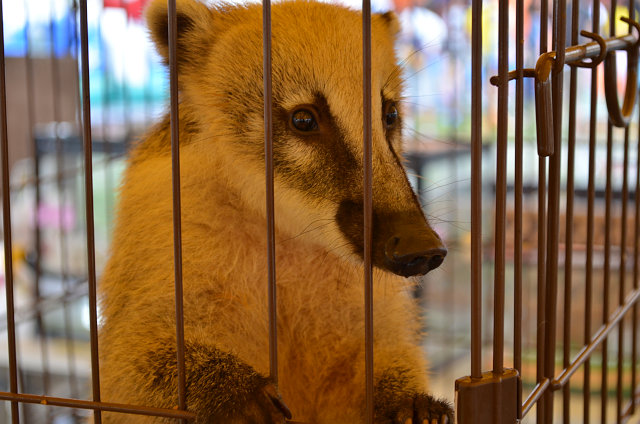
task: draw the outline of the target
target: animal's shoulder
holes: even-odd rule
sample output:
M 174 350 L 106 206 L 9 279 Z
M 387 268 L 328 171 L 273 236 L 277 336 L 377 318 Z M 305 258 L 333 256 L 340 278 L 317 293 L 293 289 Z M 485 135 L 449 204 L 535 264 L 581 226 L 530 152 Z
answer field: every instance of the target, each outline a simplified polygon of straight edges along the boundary
M 166 114 L 160 121 L 151 127 L 152 128 L 135 141 L 130 153 L 129 162 L 131 165 L 136 164 L 153 157 L 168 155 L 171 153 L 171 124 L 169 114 Z M 179 133 L 178 142 L 182 146 L 191 142 L 195 134 L 199 132 L 198 125 L 184 113 L 181 113 L 179 119 Z

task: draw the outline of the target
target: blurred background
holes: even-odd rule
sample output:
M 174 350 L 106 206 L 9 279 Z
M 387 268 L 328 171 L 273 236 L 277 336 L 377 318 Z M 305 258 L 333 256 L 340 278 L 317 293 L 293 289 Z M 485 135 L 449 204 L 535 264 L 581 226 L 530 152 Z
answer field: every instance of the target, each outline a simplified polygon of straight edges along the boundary
M 14 0 L 3 2 L 11 176 L 12 222 L 20 391 L 28 393 L 88 399 L 90 395 L 89 318 L 86 276 L 87 265 L 80 107 L 78 16 L 76 0 Z M 454 379 L 469 374 L 470 305 L 470 56 L 471 9 L 469 0 L 374 0 L 375 11 L 395 10 L 404 26 L 396 47 L 407 79 L 405 98 L 406 165 L 429 219 L 449 247 L 448 257 L 442 267 L 426 276 L 415 295 L 424 306 L 425 349 L 430 362 L 433 388 L 439 396 L 454 400 Z M 90 76 L 97 265 L 99 275 L 107 257 L 118 186 L 128 147 L 148 126 L 167 111 L 168 77 L 149 41 L 141 14 L 147 0 L 88 0 Z M 497 91 L 487 80 L 497 73 L 498 0 L 485 0 L 483 14 L 483 186 L 484 304 L 483 330 L 485 345 L 492 343 L 493 219 Z M 535 384 L 538 174 L 532 80 L 525 79 L 523 242 L 524 253 L 523 380 L 525 393 Z M 585 315 L 583 294 L 586 208 L 590 71 L 579 69 L 578 96 L 574 229 L 574 302 L 570 313 L 578 318 Z M 596 191 L 596 250 L 595 281 L 602 280 L 602 261 L 605 171 L 604 143 L 597 152 Z M 539 54 L 540 10 L 538 2 L 525 0 L 525 67 L 533 67 Z M 87 412 L 22 404 L 25 423 L 78 423 Z M 0 390 L 8 390 L 8 368 L 4 274 L 0 268 L 0 351 Z M 613 145 L 613 198 L 620 198 L 623 172 L 634 175 L 637 162 L 636 149 L 632 149 L 628 170 L 623 169 L 622 143 Z M 507 259 L 513 256 L 513 167 L 510 159 L 507 235 Z M 510 365 L 513 327 L 512 301 L 507 301 L 506 365 Z M 619 220 L 620 203 L 618 199 L 614 207 L 612 240 L 615 246 L 622 230 L 634 226 Z M 574 319 L 571 332 L 576 352 L 582 345 L 583 319 Z M 601 141 L 606 133 L 605 97 L 600 95 L 598 133 Z M 601 2 L 602 35 L 609 33 L 609 0 Z M 580 29 L 591 29 L 591 6 L 580 10 Z M 9 422 L 9 402 L 0 403 L 0 423 Z M 618 55 L 619 83 L 624 84 L 625 55 Z M 512 299 L 512 264 L 507 267 L 507 299 Z M 602 305 L 595 301 L 594 322 L 602 321 Z M 619 5 L 617 14 L 628 17 L 630 11 Z M 630 200 L 635 198 L 635 183 L 630 181 Z M 485 368 L 490 369 L 490 353 L 483 356 Z M 592 369 L 603 366 L 596 353 Z M 561 215 L 561 241 L 566 221 Z M 359 9 L 358 1 L 345 3 Z M 508 126 L 513 133 L 513 115 Z

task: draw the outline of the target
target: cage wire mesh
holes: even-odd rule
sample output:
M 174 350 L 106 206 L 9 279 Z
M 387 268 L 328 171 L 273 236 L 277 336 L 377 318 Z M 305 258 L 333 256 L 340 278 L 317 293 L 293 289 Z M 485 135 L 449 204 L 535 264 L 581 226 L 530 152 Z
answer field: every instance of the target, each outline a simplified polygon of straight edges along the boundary
M 7 111 L 11 192 L 11 218 L 19 392 L 88 400 L 91 364 L 89 358 L 89 308 L 87 294 L 87 255 L 83 173 L 84 169 L 81 104 L 79 3 L 70 0 L 32 1 L 3 2 L 4 18 Z M 94 2 L 89 7 L 90 76 L 93 144 L 93 181 L 96 265 L 98 273 L 106 260 L 117 188 L 127 148 L 161 110 L 166 97 L 164 71 L 148 45 L 141 21 L 143 2 Z M 80 422 L 91 412 L 20 403 L 21 422 L 46 423 Z M 9 362 L 6 334 L 0 341 L 4 345 L 0 353 L 3 371 L 0 390 L 9 391 Z M 10 402 L 3 402 L 2 422 L 11 422 Z M 6 333 L 8 316 L 2 291 L 2 329 Z
M 637 141 L 637 109 L 625 108 L 626 118 L 621 117 L 616 89 L 623 92 L 628 79 L 625 97 L 636 97 L 637 39 L 631 18 L 638 16 L 635 3 L 563 1 L 531 3 L 521 1 L 492 3 L 473 1 L 474 110 L 481 111 L 473 118 L 472 147 L 477 153 L 473 169 L 491 169 L 482 173 L 482 181 L 489 181 L 493 193 L 487 194 L 476 177 L 474 208 L 477 214 L 481 205 L 488 214 L 476 216 L 472 239 L 491 233 L 491 239 L 476 245 L 472 278 L 474 331 L 472 345 L 471 380 L 460 380 L 461 386 L 481 377 L 512 375 L 502 367 L 515 368 L 519 374 L 517 386 L 493 399 L 497 405 L 509 404 L 501 418 L 497 407 L 487 416 L 465 418 L 459 422 L 514 422 L 624 422 L 635 419 L 637 347 L 637 238 Z M 500 45 L 495 69 L 486 59 L 484 36 Z M 486 115 L 497 116 L 496 144 L 487 143 Z M 487 105 L 480 96 L 486 90 L 499 92 L 497 101 Z M 628 65 L 626 72 L 615 72 L 615 58 Z M 491 22 L 482 11 L 492 8 L 496 18 Z M 488 144 L 492 150 L 489 161 L 480 149 Z M 458 392 L 459 417 L 465 403 Z
M 512 36 L 507 52 L 508 70 L 517 65 L 512 34 L 523 32 L 520 68 L 533 64 L 557 36 L 553 13 L 564 2 L 477 1 L 460 2 L 393 3 L 405 27 L 398 46 L 407 76 L 407 162 L 409 176 L 430 218 L 450 249 L 443 267 L 427 276 L 415 295 L 425 308 L 426 351 L 430 359 L 432 387 L 437 394 L 452 400 L 454 379 L 468 373 L 471 324 L 469 281 L 473 279 L 469 250 L 474 238 L 481 248 L 482 278 L 481 330 L 482 371 L 494 365 L 492 349 L 496 301 L 491 282 L 498 266 L 505 275 L 504 362 L 520 371 L 524 401 L 545 383 L 537 370 L 540 354 L 538 329 L 545 313 L 540 303 L 540 250 L 546 247 L 547 191 L 549 165 L 537 153 L 533 79 L 523 78 L 520 89 L 513 82 L 504 88 L 510 107 L 498 109 L 498 90 L 489 85 L 489 76 L 498 75 L 499 37 Z M 18 382 L 19 392 L 66 398 L 91 399 L 91 373 L 81 96 L 79 3 L 74 0 L 26 0 L 3 2 L 11 212 Z M 611 315 L 637 283 L 636 174 L 638 167 L 636 117 L 629 126 L 630 142 L 625 144 L 622 130 L 612 129 L 612 143 L 606 143 L 608 114 L 601 85 L 595 87 L 595 115 L 591 111 L 591 68 L 564 72 L 564 108 L 558 202 L 558 278 L 556 374 L 568 365 Z M 143 1 L 96 0 L 88 2 L 93 183 L 96 261 L 98 276 L 106 258 L 118 183 L 128 147 L 165 110 L 168 86 L 167 74 L 147 42 L 142 20 Z M 596 422 L 617 422 L 617 414 L 629 420 L 636 387 L 636 314 L 634 306 L 591 357 L 587 370 L 583 364 L 571 378 L 570 389 L 555 391 L 554 422 Z M 638 6 L 567 1 L 566 12 L 578 25 L 565 21 L 567 46 L 578 44 L 572 34 L 578 29 L 598 30 Z M 78 423 L 92 414 L 89 410 L 19 403 L 21 423 Z M 519 172 L 510 159 L 499 182 L 495 174 L 497 117 L 506 120 L 505 158 L 518 153 L 524 159 Z M 504 264 L 496 266 L 495 197 L 504 183 Z M 472 186 L 470 134 L 480 128 L 482 178 Z M 0 391 L 10 391 L 8 338 L 0 337 Z M 477 68 L 470 66 L 473 15 L 485 25 L 475 41 L 484 47 Z M 482 198 L 482 234 L 471 234 L 471 190 Z M 484 101 L 473 105 L 480 114 L 478 122 L 471 117 L 472 70 L 477 76 Z M 575 144 L 570 148 L 566 140 L 570 115 L 575 119 Z M 11 402 L 4 402 L 0 422 L 11 422 Z M 532 402 L 531 411 L 522 422 L 542 422 Z M 516 289 L 522 294 L 521 322 L 516 315 Z M 522 110 L 513 109 L 518 89 L 522 92 Z M 5 308 L 0 325 L 5 336 L 9 325 Z M 620 270 L 621 247 L 625 245 L 626 261 Z M 567 157 L 574 157 L 573 172 L 568 172 Z M 571 79 L 576 78 L 576 94 L 570 94 Z M 498 26 L 506 13 L 516 17 Z M 594 10 L 599 10 L 600 25 L 595 24 Z M 628 32 L 626 23 L 618 33 Z

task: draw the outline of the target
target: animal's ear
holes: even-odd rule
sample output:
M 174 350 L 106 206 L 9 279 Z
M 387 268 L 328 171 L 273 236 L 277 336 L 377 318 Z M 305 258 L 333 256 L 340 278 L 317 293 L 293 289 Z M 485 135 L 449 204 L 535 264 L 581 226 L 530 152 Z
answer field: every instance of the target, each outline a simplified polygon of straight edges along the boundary
M 214 24 L 214 12 L 205 5 L 195 0 L 176 0 L 177 38 L 177 59 L 179 71 L 191 65 L 195 65 L 206 55 L 202 54 L 208 50 L 215 37 Z M 146 10 L 146 18 L 151 37 L 158 51 L 167 64 L 169 60 L 168 8 L 167 0 L 152 0 Z
M 384 13 L 378 14 L 374 14 L 377 15 L 388 30 L 391 37 L 395 39 L 401 30 L 401 26 L 397 16 L 393 11 L 389 11 Z

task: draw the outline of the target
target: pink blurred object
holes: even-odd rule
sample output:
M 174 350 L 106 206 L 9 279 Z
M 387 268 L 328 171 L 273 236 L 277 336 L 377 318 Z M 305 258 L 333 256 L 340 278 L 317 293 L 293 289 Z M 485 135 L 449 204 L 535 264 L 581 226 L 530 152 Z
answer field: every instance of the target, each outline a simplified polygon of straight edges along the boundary
M 72 229 L 76 219 L 75 212 L 71 205 L 63 205 L 61 206 L 48 204 L 44 203 L 39 206 L 38 211 L 38 222 L 41 228 L 54 228 L 68 230 Z

